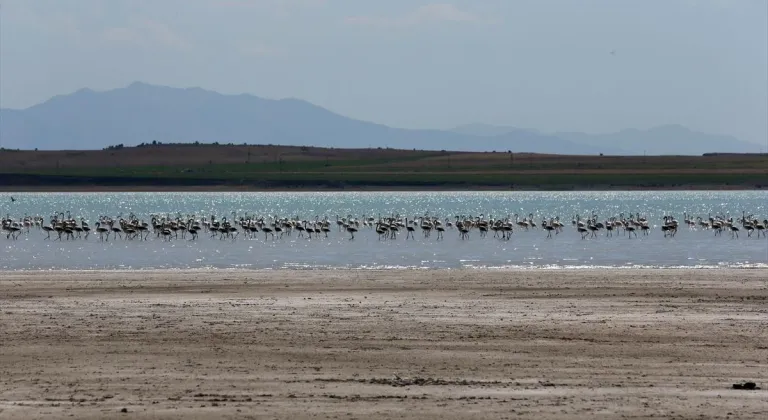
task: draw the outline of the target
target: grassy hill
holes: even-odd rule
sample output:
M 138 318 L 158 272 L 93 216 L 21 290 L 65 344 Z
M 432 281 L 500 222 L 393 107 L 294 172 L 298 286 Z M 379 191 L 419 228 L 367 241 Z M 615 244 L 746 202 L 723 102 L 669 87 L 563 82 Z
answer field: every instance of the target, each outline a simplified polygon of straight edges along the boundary
M 376 149 L 341 149 L 283 146 L 187 145 L 147 145 L 138 147 L 120 147 L 96 151 L 0 151 L 0 188 L 7 190 L 49 187 L 58 189 L 95 187 L 114 188 L 177 188 L 200 187 L 213 189 L 226 188 L 348 188 L 378 187 L 385 188 L 455 188 L 476 187 L 534 189 L 662 188 L 768 188 L 768 154 L 721 154 L 702 156 L 579 156 L 498 152 L 494 153 Z

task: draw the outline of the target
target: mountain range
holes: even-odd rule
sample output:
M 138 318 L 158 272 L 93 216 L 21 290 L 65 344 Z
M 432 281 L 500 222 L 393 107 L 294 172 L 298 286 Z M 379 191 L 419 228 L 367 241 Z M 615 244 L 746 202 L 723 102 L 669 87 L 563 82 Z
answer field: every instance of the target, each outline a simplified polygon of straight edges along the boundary
M 247 94 L 227 95 L 199 88 L 174 88 L 135 82 L 125 87 L 101 92 L 83 88 L 71 94 L 56 96 L 43 103 L 22 110 L 0 109 L 0 146 L 10 149 L 72 150 L 97 149 L 119 144 L 128 146 L 155 141 L 166 143 L 194 143 L 274 144 L 348 148 L 386 147 L 408 149 L 471 151 L 505 151 L 567 154 L 680 155 L 698 155 L 709 152 L 734 153 L 760 152 L 760 146 L 739 140 L 733 137 L 695 132 L 678 125 L 668 125 L 645 130 L 628 129 L 608 134 L 591 134 L 571 132 L 549 133 L 511 127 L 476 124 L 465 125 L 449 130 L 396 128 L 346 117 L 305 101 L 296 99 L 267 99 Z

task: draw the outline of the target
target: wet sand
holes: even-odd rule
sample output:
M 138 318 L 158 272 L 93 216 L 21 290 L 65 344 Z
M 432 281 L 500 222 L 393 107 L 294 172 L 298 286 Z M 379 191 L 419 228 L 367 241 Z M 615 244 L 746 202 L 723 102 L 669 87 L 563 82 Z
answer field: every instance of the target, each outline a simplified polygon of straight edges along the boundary
M 768 270 L 506 271 L 310 271 L 0 272 L 0 418 L 339 418 L 487 419 L 492 418 L 768 418 Z M 763 390 L 732 390 L 732 383 L 752 380 Z

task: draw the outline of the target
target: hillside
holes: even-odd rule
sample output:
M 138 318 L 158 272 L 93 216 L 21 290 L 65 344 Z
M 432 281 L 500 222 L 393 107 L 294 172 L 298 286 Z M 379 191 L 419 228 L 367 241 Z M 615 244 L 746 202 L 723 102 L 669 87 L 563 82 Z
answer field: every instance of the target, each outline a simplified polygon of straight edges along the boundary
M 347 148 L 386 147 L 404 149 L 478 151 L 504 151 L 587 155 L 608 154 L 642 154 L 635 137 L 627 141 L 572 133 L 556 135 L 511 128 L 496 129 L 493 133 L 468 130 L 418 130 L 394 128 L 379 124 L 348 118 L 302 100 L 294 99 L 271 100 L 251 95 L 226 95 L 198 88 L 172 88 L 136 82 L 126 87 L 102 92 L 83 89 L 68 95 L 56 96 L 45 102 L 23 110 L 2 109 L 0 132 L 3 147 L 12 149 L 71 150 L 101 149 L 109 145 L 123 144 L 128 146 L 151 142 L 261 144 Z M 698 133 L 654 133 L 650 137 L 663 134 L 659 145 L 671 145 L 646 151 L 650 154 L 678 153 L 694 155 L 706 152 L 756 152 L 735 139 L 707 137 Z M 645 137 L 642 142 L 651 142 Z
M 66 190 L 94 186 L 102 188 L 251 188 L 441 188 L 590 189 L 665 188 L 768 188 L 768 155 L 654 156 L 589 156 L 516 153 L 482 153 L 375 148 L 371 149 L 339 149 L 283 146 L 157 145 L 89 151 L 0 151 L 0 189 L 15 191 L 33 187 L 54 187 Z

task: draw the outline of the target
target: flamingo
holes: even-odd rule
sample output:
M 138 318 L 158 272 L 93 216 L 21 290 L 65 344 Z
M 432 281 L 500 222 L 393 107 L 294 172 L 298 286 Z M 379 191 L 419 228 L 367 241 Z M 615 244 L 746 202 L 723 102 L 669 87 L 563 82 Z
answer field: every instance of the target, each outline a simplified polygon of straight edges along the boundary
M 350 234 L 351 235 L 350 240 L 353 240 L 354 238 L 354 233 L 358 231 L 358 230 L 355 226 L 351 225 L 348 225 L 346 229 Z

